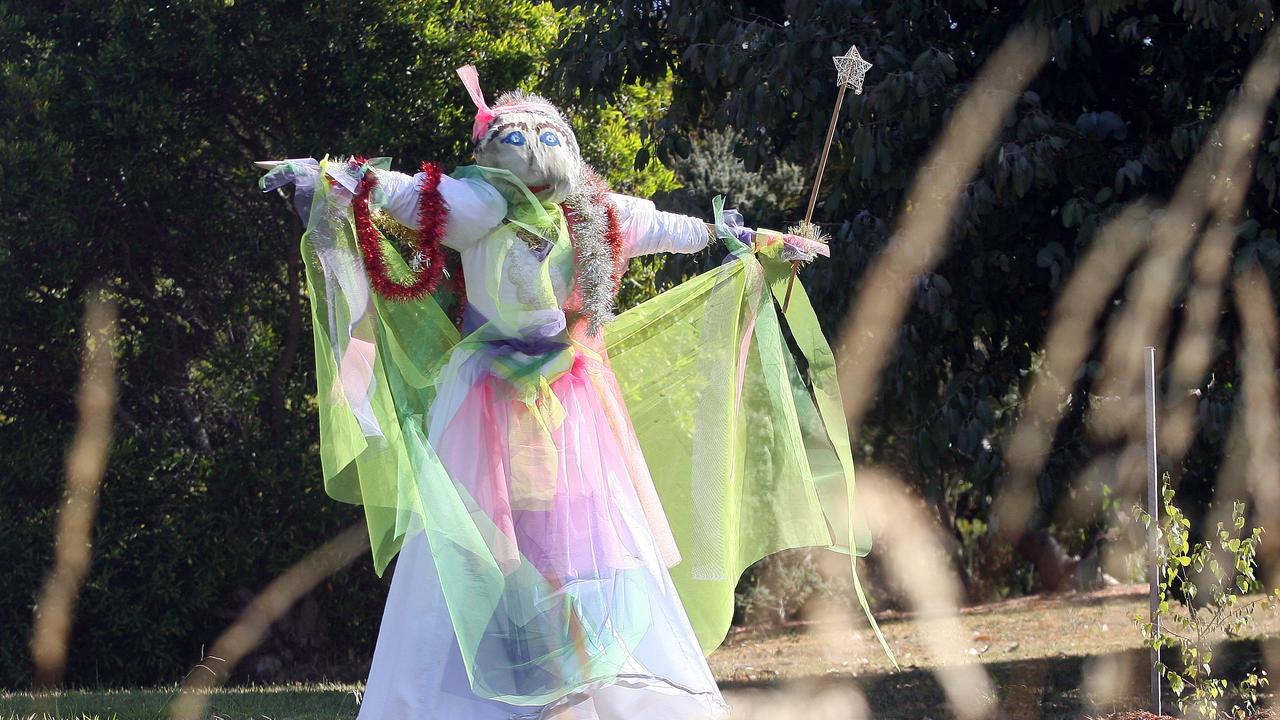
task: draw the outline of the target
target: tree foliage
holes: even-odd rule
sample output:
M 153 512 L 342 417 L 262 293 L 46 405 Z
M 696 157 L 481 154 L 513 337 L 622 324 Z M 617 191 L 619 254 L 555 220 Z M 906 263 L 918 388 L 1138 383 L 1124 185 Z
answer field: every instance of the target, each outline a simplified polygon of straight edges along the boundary
M 663 194 L 658 200 L 665 210 L 696 216 L 710 214 L 714 197 L 722 194 L 730 201 L 728 206 L 744 215 L 744 224 L 750 227 L 783 228 L 784 216 L 779 209 L 794 206 L 805 191 L 807 182 L 804 171 L 800 166 L 782 161 L 771 161 L 754 172 L 748 170 L 742 160 L 733 153 L 742 136 L 731 128 L 707 130 L 691 137 L 688 156 L 670 158 L 679 187 Z M 677 255 L 665 258 L 659 278 L 663 286 L 671 285 L 722 257 L 719 248 L 712 247 L 705 251 L 691 256 Z
M 914 302 L 882 379 L 878 405 L 861 432 L 862 458 L 894 466 L 930 501 L 967 561 L 957 563 L 976 592 L 1007 587 L 1007 582 L 976 582 L 972 553 L 987 533 L 990 507 L 1004 477 L 1001 449 L 1014 422 L 1040 347 L 1055 294 L 1101 226 L 1127 203 L 1146 196 L 1164 199 L 1240 84 L 1274 19 L 1270 4 L 1253 0 L 1184 0 L 1173 4 L 1134 0 L 1064 0 L 867 3 L 856 0 L 820 0 L 811 3 L 671 2 L 596 5 L 560 49 L 557 78 L 581 98 L 608 104 L 619 85 L 672 75 L 674 84 L 671 112 L 649 127 L 649 151 L 678 163 L 708 129 L 734 128 L 737 154 L 751 171 L 779 160 L 814 168 L 837 91 L 831 59 L 854 43 L 873 65 L 863 94 L 846 96 L 816 218 L 833 236 L 833 259 L 805 271 L 806 282 L 830 331 L 849 306 L 869 261 L 887 243 L 916 172 L 948 172 L 919 165 L 987 57 L 1014 28 L 1027 23 L 1047 31 L 1051 60 L 1011 111 L 973 181 L 964 187 L 946 259 L 916 282 Z M 1236 326 L 1229 303 L 1224 303 L 1213 367 L 1201 390 L 1200 438 L 1178 474 L 1195 497 L 1216 474 L 1237 385 L 1230 340 Z M 1273 114 L 1266 122 L 1235 250 L 1236 263 L 1260 263 L 1274 282 L 1280 258 L 1273 216 L 1280 146 Z M 1088 440 L 1080 422 L 1101 369 L 1093 357 L 1080 378 L 1063 378 L 1075 391 L 1039 484 L 1043 525 L 1085 461 L 1111 449 Z M 776 209 L 783 222 L 800 218 L 802 204 Z M 1074 546 L 1090 535 L 1086 528 L 1063 528 Z
M 268 3 L 196 2 L 0 3 L 0 350 L 7 362 L 0 380 L 0 526 L 7 592 L 0 604 L 0 686 L 22 685 L 29 680 L 27 643 L 33 599 L 52 554 L 53 519 L 61 492 L 61 453 L 71 434 L 81 339 L 78 328 L 86 294 L 102 291 L 120 303 L 120 403 L 117 432 L 96 529 L 93 568 L 81 598 L 68 677 L 72 683 L 136 684 L 176 681 L 201 658 L 200 650 L 238 612 L 252 592 L 360 515 L 324 497 L 316 446 L 313 364 L 298 245 L 299 228 L 282 198 L 258 192 L 252 160 L 338 153 L 394 156 L 400 169 L 412 170 L 421 158 L 463 163 L 473 109 L 453 69 L 470 61 L 478 66 L 490 97 L 507 88 L 538 89 L 551 68 L 546 53 L 574 16 L 528 0 L 466 3 L 292 0 Z M 370 654 L 384 591 L 365 563 L 329 581 L 247 669 L 280 667 L 294 677 L 337 671 L 357 678 Z M 656 163 L 635 171 L 636 122 L 660 108 L 660 100 L 632 90 L 633 100 L 607 112 L 581 108 L 585 152 L 613 182 L 647 193 L 671 187 L 671 174 Z

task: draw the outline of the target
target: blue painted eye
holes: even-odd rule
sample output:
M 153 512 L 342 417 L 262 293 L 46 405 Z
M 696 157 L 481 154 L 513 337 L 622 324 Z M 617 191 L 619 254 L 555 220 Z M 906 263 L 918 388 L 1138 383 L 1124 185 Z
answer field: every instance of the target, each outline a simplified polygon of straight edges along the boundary
M 542 143 L 550 147 L 560 146 L 561 144 L 560 138 L 552 131 L 549 130 L 544 132 L 539 136 Z
M 526 144 L 525 138 L 522 132 L 517 130 L 513 130 L 506 135 L 499 141 L 502 143 L 517 146 L 522 146 Z

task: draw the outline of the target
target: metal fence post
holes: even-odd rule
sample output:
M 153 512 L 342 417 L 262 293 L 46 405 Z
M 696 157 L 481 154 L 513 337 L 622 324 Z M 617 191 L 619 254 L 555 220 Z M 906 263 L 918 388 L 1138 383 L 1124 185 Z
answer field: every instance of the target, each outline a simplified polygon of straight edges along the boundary
M 1157 455 L 1155 347 L 1145 347 L 1145 372 L 1146 451 L 1148 488 L 1147 508 L 1151 518 L 1151 524 L 1148 533 L 1150 621 L 1157 636 L 1160 630 L 1159 595 L 1160 572 L 1158 527 L 1160 496 Z M 1161 715 L 1161 683 L 1159 670 L 1160 652 L 1159 648 L 1152 648 L 1150 655 L 1150 680 L 1152 711 L 1155 715 Z

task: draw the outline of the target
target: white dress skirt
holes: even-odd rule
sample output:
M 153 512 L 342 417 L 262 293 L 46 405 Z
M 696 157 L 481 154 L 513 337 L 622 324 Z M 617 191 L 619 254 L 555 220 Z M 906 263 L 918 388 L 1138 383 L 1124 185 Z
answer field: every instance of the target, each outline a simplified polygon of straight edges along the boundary
M 688 663 L 685 639 L 651 633 L 635 651 L 632 666 L 614 682 L 584 687 L 545 707 L 521 707 L 479 697 L 472 691 L 439 585 L 426 536 L 419 534 L 406 541 L 396 565 L 367 685 L 361 702 L 358 720 L 515 720 L 636 720 L 640 719 L 685 720 L 710 720 L 728 717 L 728 710 L 705 663 Z
M 462 644 L 450 614 L 483 618 L 483 609 L 460 607 L 468 598 L 441 586 L 440 574 L 459 572 L 454 548 L 431 547 L 437 536 L 411 531 L 400 551 L 359 716 L 360 720 L 492 719 L 549 720 L 716 720 L 729 715 L 667 568 L 680 558 L 614 377 L 601 353 L 566 339 L 564 305 L 573 271 L 572 250 L 557 246 L 548 257 L 533 257 L 507 226 L 499 225 L 490 234 L 465 241 L 453 229 L 445 242 L 459 250 L 467 270 L 471 325 L 441 372 L 438 395 L 424 424 L 410 428 L 411 434 L 424 431 L 444 467 L 474 505 L 473 510 L 510 589 L 480 640 Z M 701 222 L 658 212 L 647 202 L 616 195 L 628 256 L 672 249 L 692 251 L 707 243 Z M 557 406 L 558 416 L 544 436 L 526 429 L 540 426 L 528 403 L 518 400 L 519 370 L 533 366 L 545 381 L 536 407 Z M 384 177 L 389 209 L 410 223 L 412 202 L 396 203 L 414 187 L 406 177 Z M 454 182 L 447 197 L 455 218 L 472 215 L 462 193 L 470 186 Z M 510 314 L 526 296 L 546 299 L 546 309 Z M 512 705 L 494 698 L 537 697 L 537 706 Z M 542 284 L 525 288 L 529 282 L 528 264 Z M 458 228 L 490 225 L 474 217 Z M 449 571 L 438 568 L 442 556 L 454 559 Z M 521 317 L 523 327 L 501 321 Z

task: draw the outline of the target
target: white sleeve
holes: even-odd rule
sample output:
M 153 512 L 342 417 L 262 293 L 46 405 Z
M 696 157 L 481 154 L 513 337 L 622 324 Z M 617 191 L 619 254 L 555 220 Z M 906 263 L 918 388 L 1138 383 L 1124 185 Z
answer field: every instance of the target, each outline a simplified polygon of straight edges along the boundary
M 460 251 L 486 235 L 503 221 L 507 211 L 506 201 L 493 186 L 479 179 L 457 179 L 441 174 L 438 190 L 449 211 L 447 224 L 442 244 Z M 418 229 L 419 191 L 425 173 L 410 176 L 399 172 L 377 170 L 378 187 L 383 193 L 382 209 L 398 222 L 411 229 Z
M 620 229 L 623 236 L 624 256 L 628 258 L 660 252 L 694 253 L 704 249 L 710 241 L 710 236 L 704 222 L 697 218 L 661 211 L 649 200 L 631 196 L 609 193 L 608 197 L 614 204 L 618 213 Z

